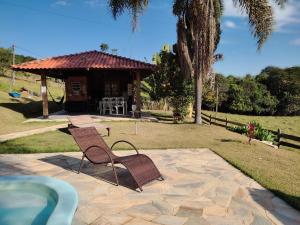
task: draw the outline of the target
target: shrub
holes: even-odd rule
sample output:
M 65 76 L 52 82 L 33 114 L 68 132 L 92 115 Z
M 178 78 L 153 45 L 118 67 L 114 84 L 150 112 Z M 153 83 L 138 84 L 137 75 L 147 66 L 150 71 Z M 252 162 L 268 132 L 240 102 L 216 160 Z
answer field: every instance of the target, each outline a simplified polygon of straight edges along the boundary
M 274 141 L 276 136 L 271 132 L 268 130 L 263 128 L 258 122 L 255 121 L 249 122 L 255 126 L 255 128 L 254 135 L 256 139 L 263 141 Z M 242 126 L 228 127 L 228 130 L 241 134 L 247 135 L 248 133 L 248 129 L 246 125 Z
M 271 132 L 263 128 L 262 125 L 255 121 L 252 121 L 251 124 L 254 124 L 255 128 L 255 138 L 260 140 L 267 141 L 274 141 L 275 139 L 275 135 Z
M 233 127 L 228 127 L 228 131 L 229 130 L 233 132 L 235 132 L 241 134 L 247 134 L 247 126 L 235 126 Z

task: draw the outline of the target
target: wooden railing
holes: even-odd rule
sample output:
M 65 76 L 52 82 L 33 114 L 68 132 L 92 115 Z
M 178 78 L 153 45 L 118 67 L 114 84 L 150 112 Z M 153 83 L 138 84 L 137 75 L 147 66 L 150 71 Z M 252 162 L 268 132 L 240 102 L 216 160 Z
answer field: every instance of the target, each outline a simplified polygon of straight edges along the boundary
M 267 130 L 275 135 L 276 135 L 276 140 L 278 148 L 281 146 L 285 146 L 294 148 L 299 149 L 300 149 L 300 137 L 292 135 L 282 133 L 282 132 L 279 128 L 277 131 L 269 130 Z M 233 127 L 230 125 L 239 126 L 244 126 L 247 124 L 240 123 L 235 121 L 231 121 L 227 119 L 227 117 L 224 119 L 213 116 L 211 114 L 201 113 L 202 115 L 202 119 L 207 123 L 211 125 L 212 124 L 219 126 L 225 127 L 226 129 L 229 127 Z M 293 143 L 289 142 L 291 141 L 295 142 Z

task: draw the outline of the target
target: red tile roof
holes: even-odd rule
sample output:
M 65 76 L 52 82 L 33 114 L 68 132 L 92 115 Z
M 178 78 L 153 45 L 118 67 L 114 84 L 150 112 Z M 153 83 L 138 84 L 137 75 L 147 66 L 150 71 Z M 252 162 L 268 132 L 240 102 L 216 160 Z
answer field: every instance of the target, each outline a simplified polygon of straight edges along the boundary
M 98 51 L 89 51 L 80 53 L 61 56 L 55 57 L 39 60 L 35 60 L 20 64 L 12 65 L 13 70 L 22 70 L 26 71 L 60 69 L 115 69 L 126 70 L 130 69 L 147 70 L 155 70 L 155 65 L 136 60 L 131 59 L 124 57 L 113 55 L 106 53 Z

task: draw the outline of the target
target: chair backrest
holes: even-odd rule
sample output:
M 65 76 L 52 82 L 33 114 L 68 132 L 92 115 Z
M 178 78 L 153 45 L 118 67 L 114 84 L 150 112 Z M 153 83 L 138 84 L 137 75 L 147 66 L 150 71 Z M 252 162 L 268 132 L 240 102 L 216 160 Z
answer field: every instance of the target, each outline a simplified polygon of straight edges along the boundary
M 111 161 L 110 160 L 106 152 L 108 152 L 110 156 L 111 156 L 114 160 L 115 156 L 111 151 L 111 150 L 97 131 L 95 127 L 87 127 L 83 128 L 73 128 L 69 129 L 70 132 L 82 152 L 85 153 L 87 158 L 93 163 L 108 163 Z M 92 146 L 99 146 L 90 148 L 86 153 L 86 150 Z

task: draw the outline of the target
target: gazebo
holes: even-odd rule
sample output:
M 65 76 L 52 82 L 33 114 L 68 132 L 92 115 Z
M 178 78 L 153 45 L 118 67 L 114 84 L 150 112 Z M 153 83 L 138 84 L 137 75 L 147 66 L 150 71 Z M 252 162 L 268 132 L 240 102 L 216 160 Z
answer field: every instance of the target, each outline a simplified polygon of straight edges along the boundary
M 43 106 L 43 117 L 48 118 L 48 110 L 47 77 L 58 78 L 65 82 L 66 99 L 65 106 L 65 110 L 69 112 L 84 112 L 95 111 L 100 100 L 104 98 L 116 97 L 120 97 L 126 101 L 127 108 L 131 110 L 132 105 L 136 104 L 136 111 L 140 112 L 141 108 L 140 85 L 143 78 L 152 73 L 155 69 L 155 65 L 127 58 L 98 51 L 89 51 L 85 52 L 48 58 L 47 59 L 35 60 L 20 64 L 12 65 L 12 69 L 16 71 L 21 71 L 33 73 L 41 76 L 41 91 Z

